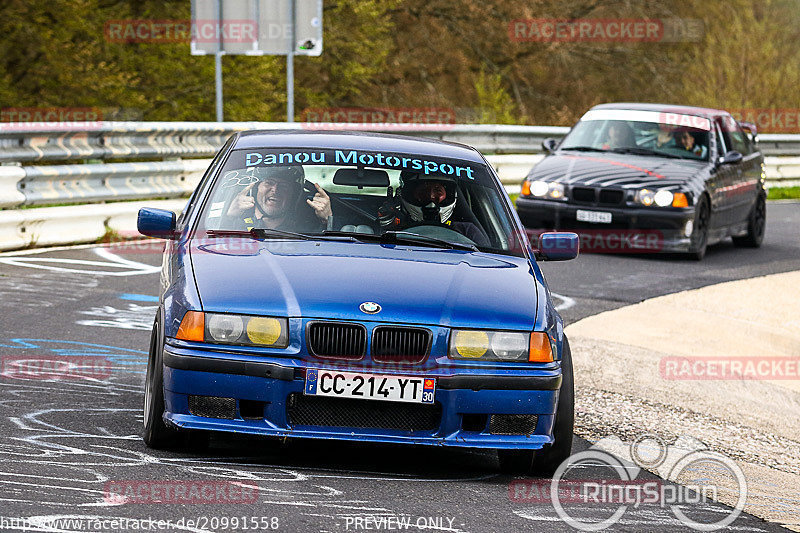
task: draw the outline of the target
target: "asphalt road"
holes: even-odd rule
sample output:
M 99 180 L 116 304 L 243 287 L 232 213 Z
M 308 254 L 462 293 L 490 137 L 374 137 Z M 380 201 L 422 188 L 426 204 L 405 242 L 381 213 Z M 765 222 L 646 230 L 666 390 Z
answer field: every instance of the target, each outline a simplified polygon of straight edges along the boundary
M 250 438 L 213 439 L 209 451 L 180 453 L 147 450 L 140 438 L 142 396 L 149 332 L 155 310 L 160 254 L 151 246 L 118 248 L 87 247 L 0 257 L 0 354 L 4 365 L 0 383 L 0 530 L 57 531 L 101 531 L 133 529 L 133 523 L 97 522 L 102 518 L 139 518 L 138 529 L 181 531 L 241 531 L 272 528 L 282 531 L 352 531 L 401 529 L 443 531 L 573 531 L 548 503 L 537 503 L 528 491 L 520 502 L 511 477 L 499 475 L 493 454 L 435 448 L 326 443 L 279 442 Z M 741 250 L 725 244 L 712 247 L 702 264 L 663 256 L 582 255 L 577 261 L 544 265 L 553 292 L 565 296 L 563 314 L 568 321 L 661 294 L 740 278 L 800 269 L 800 203 L 769 204 L 766 242 L 761 250 Z M 165 491 L 214 481 L 258 487 L 255 500 L 218 491 L 212 503 L 121 503 L 113 497 L 123 487 Z M 14 364 L 24 359 L 85 361 L 87 357 L 111 362 L 109 366 L 98 364 L 90 380 L 61 374 L 59 379 L 33 380 L 13 376 Z M 628 508 L 612 530 L 649 531 L 687 531 L 667 507 L 647 504 Z M 612 515 L 618 504 L 590 507 L 578 504 L 566 507 L 572 515 L 599 521 Z M 687 509 L 699 521 L 717 521 L 730 510 L 719 504 L 702 503 Z M 774 531 L 780 527 L 743 514 L 732 525 L 740 531 Z M 620 479 L 617 471 L 599 467 L 586 467 L 579 476 L 591 479 Z M 83 519 L 52 527 L 53 517 Z M 591 444 L 576 438 L 574 452 L 586 450 Z M 637 479 L 656 479 L 648 473 Z

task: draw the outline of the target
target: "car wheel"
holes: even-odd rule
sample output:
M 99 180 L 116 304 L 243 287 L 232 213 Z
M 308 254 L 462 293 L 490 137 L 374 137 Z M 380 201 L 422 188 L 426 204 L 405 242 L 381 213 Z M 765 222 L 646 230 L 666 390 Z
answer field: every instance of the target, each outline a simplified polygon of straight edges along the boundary
M 702 260 L 705 256 L 707 247 L 710 212 L 708 201 L 706 197 L 702 197 L 696 208 L 695 212 L 695 216 L 691 238 L 689 257 L 695 260 Z
M 733 242 L 736 247 L 745 247 L 758 248 L 762 244 L 764 236 L 766 223 L 766 201 L 764 195 L 759 195 L 749 217 L 748 224 L 748 231 L 746 235 L 741 237 L 733 237 Z
M 181 447 L 185 441 L 185 435 L 178 430 L 167 426 L 163 419 L 165 408 L 163 382 L 163 334 L 161 328 L 161 322 L 157 316 L 152 330 L 145 385 L 144 410 L 144 427 L 143 440 L 148 447 L 156 449 L 164 449 Z
M 571 453 L 574 425 L 574 379 L 571 353 L 568 340 L 565 336 L 562 357 L 562 380 L 556 412 L 553 431 L 554 443 L 538 451 L 530 450 L 498 450 L 498 457 L 501 471 L 510 474 L 530 474 L 538 476 L 552 475 L 561 463 L 569 457 Z

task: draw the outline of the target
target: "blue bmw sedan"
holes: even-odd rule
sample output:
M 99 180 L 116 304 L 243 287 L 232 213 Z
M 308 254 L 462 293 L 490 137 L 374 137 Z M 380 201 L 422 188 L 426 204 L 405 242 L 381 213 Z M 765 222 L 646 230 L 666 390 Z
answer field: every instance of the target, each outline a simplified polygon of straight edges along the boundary
M 527 473 L 552 472 L 570 453 L 573 425 L 573 376 L 569 345 L 537 261 L 576 258 L 579 238 L 573 233 L 544 233 L 532 246 L 493 168 L 477 150 L 464 145 L 399 136 L 347 132 L 255 131 L 233 135 L 215 157 L 182 214 L 146 208 L 139 212 L 138 228 L 142 234 L 166 239 L 159 306 L 151 337 L 144 406 L 144 442 L 152 448 L 181 448 L 221 431 L 278 437 L 345 440 L 496 449 L 503 470 Z

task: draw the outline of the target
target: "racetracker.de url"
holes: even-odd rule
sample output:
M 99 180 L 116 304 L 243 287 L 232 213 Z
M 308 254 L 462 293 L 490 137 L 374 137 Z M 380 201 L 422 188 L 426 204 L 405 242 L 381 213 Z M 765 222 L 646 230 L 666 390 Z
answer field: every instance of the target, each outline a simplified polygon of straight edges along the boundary
M 182 530 L 233 531 L 252 531 L 279 530 L 281 525 L 278 517 L 268 516 L 208 516 L 202 515 L 192 518 L 168 519 L 152 518 L 137 518 L 67 515 L 51 515 L 47 516 L 17 517 L 0 517 L 0 530 L 27 531 L 168 531 Z

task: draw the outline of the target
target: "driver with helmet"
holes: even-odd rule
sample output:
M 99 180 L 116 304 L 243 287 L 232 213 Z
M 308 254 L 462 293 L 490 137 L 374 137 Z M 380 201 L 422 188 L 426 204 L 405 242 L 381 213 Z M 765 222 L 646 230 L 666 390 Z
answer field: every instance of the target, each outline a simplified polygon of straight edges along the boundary
M 315 232 L 324 230 L 332 213 L 328 194 L 317 183 L 313 184 L 316 189 L 316 193 L 313 198 L 300 203 L 304 180 L 304 172 L 302 166 L 286 166 L 282 167 L 255 167 L 248 172 L 252 172 L 253 181 L 233 199 L 226 213 L 226 227 L 233 229 L 275 229 L 288 231 Z
M 490 242 L 485 232 L 474 223 L 469 221 L 456 221 L 452 220 L 458 197 L 458 186 L 454 179 L 443 175 L 422 175 L 416 172 L 402 171 L 401 175 L 400 200 L 399 206 L 390 200 L 380 207 L 378 213 L 379 222 L 383 230 L 399 230 L 413 226 L 426 224 L 446 226 L 470 239 L 478 246 L 489 246 Z

